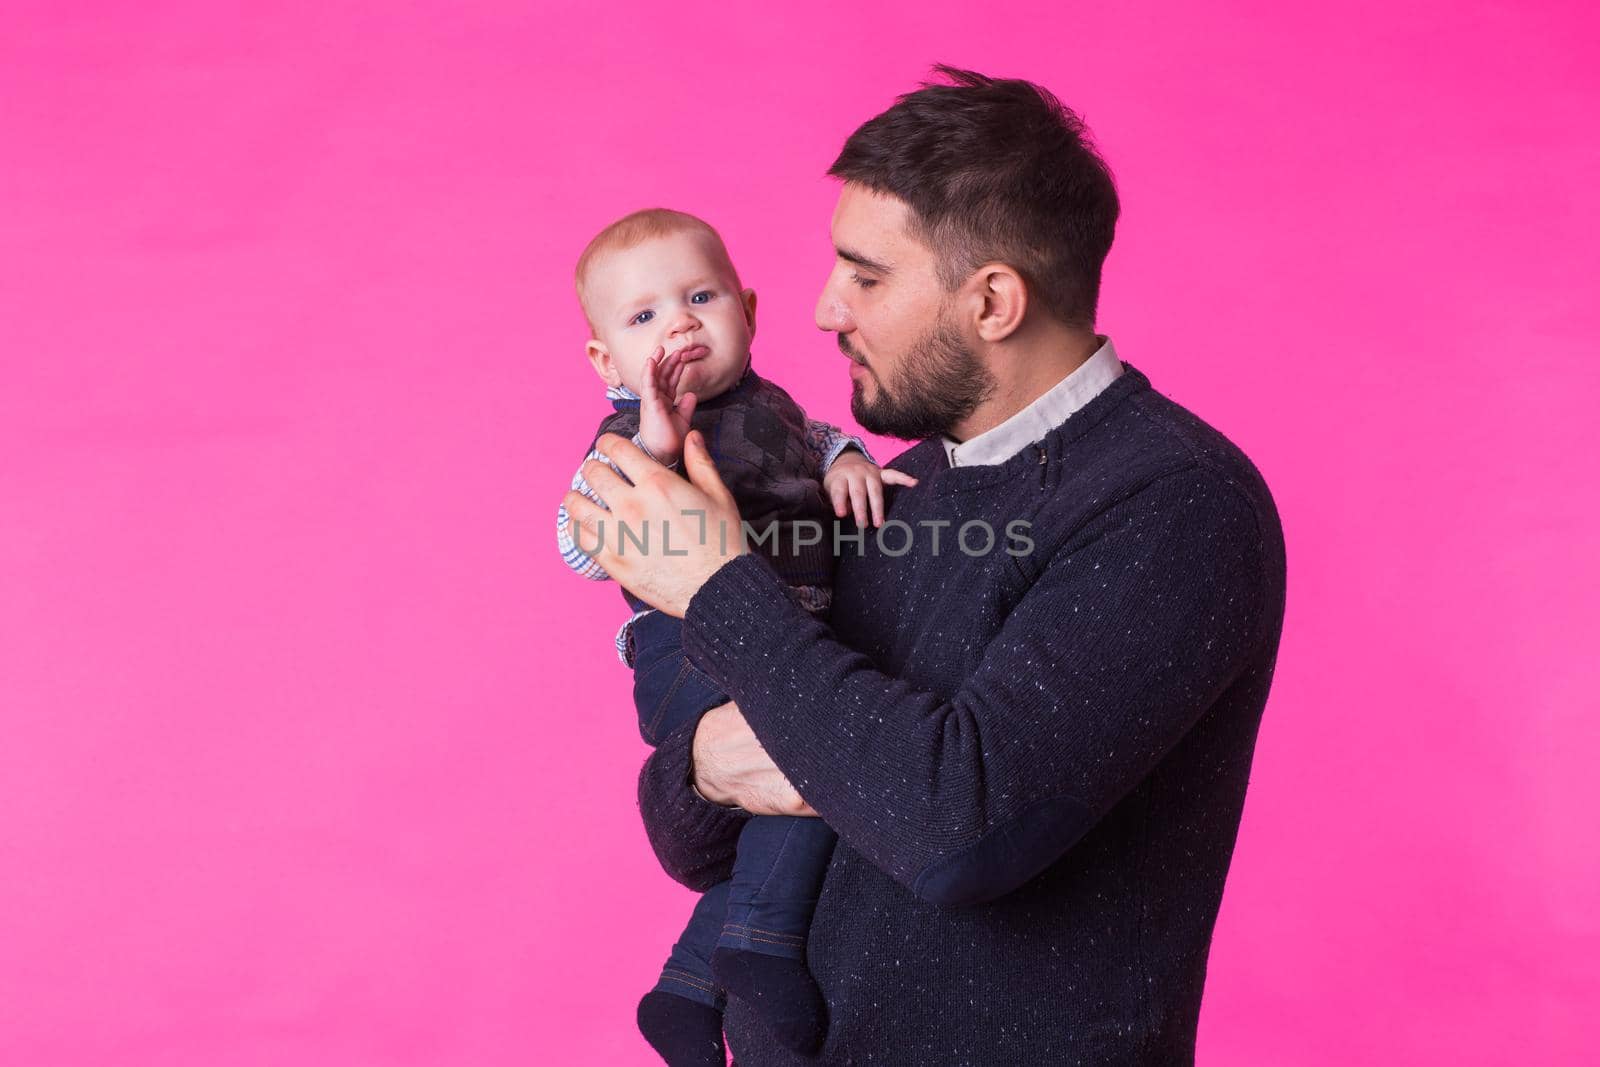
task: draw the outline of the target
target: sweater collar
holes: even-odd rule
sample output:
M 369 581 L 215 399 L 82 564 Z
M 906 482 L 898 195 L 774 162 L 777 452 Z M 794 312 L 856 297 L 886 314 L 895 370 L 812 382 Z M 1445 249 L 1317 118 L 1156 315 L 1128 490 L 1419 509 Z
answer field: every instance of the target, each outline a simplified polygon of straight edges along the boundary
M 1151 387 L 1148 378 L 1131 364 L 1123 364 L 1124 372 L 1073 415 L 1055 427 L 1041 439 L 1024 446 L 1018 453 L 999 463 L 971 466 L 949 467 L 941 438 L 925 438 L 892 464 L 917 476 L 938 495 L 969 492 L 1021 478 L 1043 485 L 1053 476 L 1059 475 L 1057 467 L 1078 439 L 1088 433 L 1126 400 Z

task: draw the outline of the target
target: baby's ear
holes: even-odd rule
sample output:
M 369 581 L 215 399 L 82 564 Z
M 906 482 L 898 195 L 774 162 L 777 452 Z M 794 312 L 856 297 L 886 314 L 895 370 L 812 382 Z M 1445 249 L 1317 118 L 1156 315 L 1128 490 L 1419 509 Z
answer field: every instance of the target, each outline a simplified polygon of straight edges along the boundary
M 741 294 L 741 298 L 747 323 L 751 336 L 754 337 L 756 326 L 756 313 L 757 295 L 754 289 L 744 289 Z
M 596 339 L 590 339 L 586 344 L 586 355 L 596 373 L 608 386 L 615 387 L 622 385 L 619 372 L 611 355 L 605 345 Z

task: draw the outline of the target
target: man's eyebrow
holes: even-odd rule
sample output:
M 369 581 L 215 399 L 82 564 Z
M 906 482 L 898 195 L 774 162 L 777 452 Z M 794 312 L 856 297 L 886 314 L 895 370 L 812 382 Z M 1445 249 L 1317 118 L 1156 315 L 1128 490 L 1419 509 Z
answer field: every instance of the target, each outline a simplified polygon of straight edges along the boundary
M 874 272 L 882 274 L 892 274 L 892 268 L 888 265 L 874 260 L 860 253 L 836 244 L 836 252 L 839 258 Z

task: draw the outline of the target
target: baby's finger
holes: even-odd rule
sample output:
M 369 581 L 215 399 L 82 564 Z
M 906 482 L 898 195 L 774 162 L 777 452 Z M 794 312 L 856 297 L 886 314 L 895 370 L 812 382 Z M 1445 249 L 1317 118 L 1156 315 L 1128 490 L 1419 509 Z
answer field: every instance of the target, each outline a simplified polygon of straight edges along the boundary
M 829 490 L 836 517 L 843 518 L 846 514 L 848 499 L 848 484 L 843 480 L 835 480 Z
M 657 357 L 652 356 L 647 359 L 641 383 L 641 397 L 646 406 L 655 400 L 658 387 L 658 370 Z
M 864 482 L 852 479 L 850 483 L 850 493 L 853 514 L 858 527 L 867 528 L 868 511 L 865 486 Z
M 667 382 L 667 389 L 671 395 L 676 396 L 683 373 L 687 365 L 678 358 L 678 352 L 668 358 L 671 364 Z
M 870 504 L 872 523 L 875 527 L 882 527 L 884 520 L 884 497 L 882 483 L 879 479 L 869 477 L 866 481 L 866 489 Z
M 896 470 L 885 468 L 881 471 L 883 483 L 888 484 L 906 486 L 914 486 L 918 483 L 918 479 L 903 472 Z

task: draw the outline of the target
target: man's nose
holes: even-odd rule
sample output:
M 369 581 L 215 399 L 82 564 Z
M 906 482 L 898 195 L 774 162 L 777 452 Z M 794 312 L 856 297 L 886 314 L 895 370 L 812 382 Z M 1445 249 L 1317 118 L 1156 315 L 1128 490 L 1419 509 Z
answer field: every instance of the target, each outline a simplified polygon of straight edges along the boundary
M 819 329 L 836 332 L 848 332 L 854 328 L 853 319 L 846 304 L 837 296 L 831 278 L 829 283 L 825 285 L 819 297 L 815 310 L 815 322 Z

